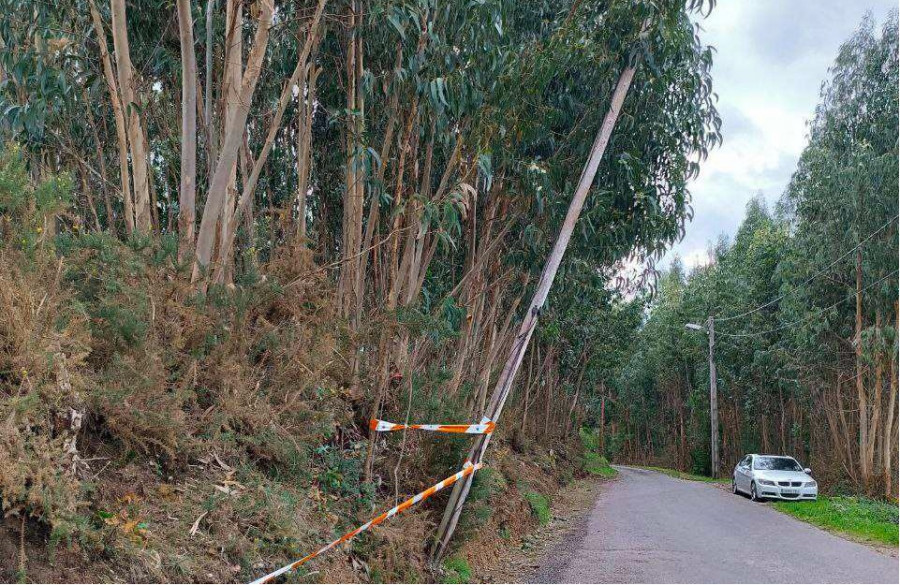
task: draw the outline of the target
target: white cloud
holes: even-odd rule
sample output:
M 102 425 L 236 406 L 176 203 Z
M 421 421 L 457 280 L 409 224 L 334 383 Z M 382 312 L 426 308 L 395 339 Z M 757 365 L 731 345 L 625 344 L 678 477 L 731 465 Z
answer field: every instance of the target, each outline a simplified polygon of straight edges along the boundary
M 786 186 L 807 140 L 807 121 L 813 116 L 822 82 L 841 45 L 852 33 L 869 10 L 880 22 L 896 4 L 896 0 L 868 0 L 864 2 L 847 2 L 843 0 L 732 0 L 719 2 L 709 18 L 701 20 L 703 41 L 714 46 L 713 86 L 719 97 L 718 107 L 723 119 L 724 145 L 711 152 L 698 177 L 691 185 L 694 219 L 687 227 L 685 239 L 669 252 L 663 262 L 665 267 L 677 253 L 688 268 L 708 262 L 708 246 L 722 234 L 733 235 L 742 220 L 746 203 L 760 191 L 770 204 L 778 199 Z

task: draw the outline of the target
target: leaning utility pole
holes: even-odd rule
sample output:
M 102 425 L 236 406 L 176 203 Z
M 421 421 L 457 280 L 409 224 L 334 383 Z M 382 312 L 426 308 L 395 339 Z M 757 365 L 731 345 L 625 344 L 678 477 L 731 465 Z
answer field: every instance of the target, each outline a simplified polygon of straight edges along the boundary
M 714 358 L 714 348 L 715 340 L 714 319 L 711 314 L 708 318 L 709 360 L 710 388 L 710 413 L 711 467 L 711 476 L 717 479 L 719 468 L 719 456 L 718 417 L 717 394 L 717 376 Z
M 632 56 L 620 76 L 611 99 L 610 107 L 599 130 L 557 239 L 539 280 L 535 293 L 494 390 L 484 417 L 496 422 L 501 413 L 551 287 L 596 173 L 635 73 L 634 56 Z M 436 534 L 432 557 L 432 563 L 441 558 L 454 532 L 472 481 L 472 474 L 465 479 L 455 484 Z M 481 462 L 491 436 L 487 434 L 479 437 L 469 453 L 468 459 L 473 465 Z

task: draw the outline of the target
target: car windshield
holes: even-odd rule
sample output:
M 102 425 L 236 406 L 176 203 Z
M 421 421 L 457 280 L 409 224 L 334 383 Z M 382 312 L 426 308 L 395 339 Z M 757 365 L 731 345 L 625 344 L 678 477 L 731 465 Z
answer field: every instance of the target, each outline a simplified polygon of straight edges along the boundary
M 782 471 L 802 471 L 802 469 L 798 463 L 793 459 L 788 457 L 754 457 L 753 469 L 763 470 Z

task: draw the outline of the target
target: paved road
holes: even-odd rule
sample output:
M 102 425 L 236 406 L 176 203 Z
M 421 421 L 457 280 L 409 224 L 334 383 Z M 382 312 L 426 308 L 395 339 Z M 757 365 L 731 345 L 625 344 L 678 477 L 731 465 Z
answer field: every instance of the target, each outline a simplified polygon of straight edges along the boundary
M 707 583 L 898 583 L 898 559 L 835 536 L 785 515 L 763 504 L 755 503 L 714 486 L 674 478 L 651 471 L 619 467 L 620 478 L 606 486 L 588 517 L 551 556 L 544 568 L 535 577 L 535 582 L 566 583 L 682 583 L 686 582 Z

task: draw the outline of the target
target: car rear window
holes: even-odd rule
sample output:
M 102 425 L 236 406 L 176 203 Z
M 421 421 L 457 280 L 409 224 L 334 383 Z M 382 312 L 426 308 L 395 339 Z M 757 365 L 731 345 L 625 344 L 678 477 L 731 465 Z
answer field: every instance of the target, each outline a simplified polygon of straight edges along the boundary
M 755 457 L 753 464 L 754 469 L 778 471 L 802 471 L 802 469 L 798 463 L 793 459 L 788 457 Z

